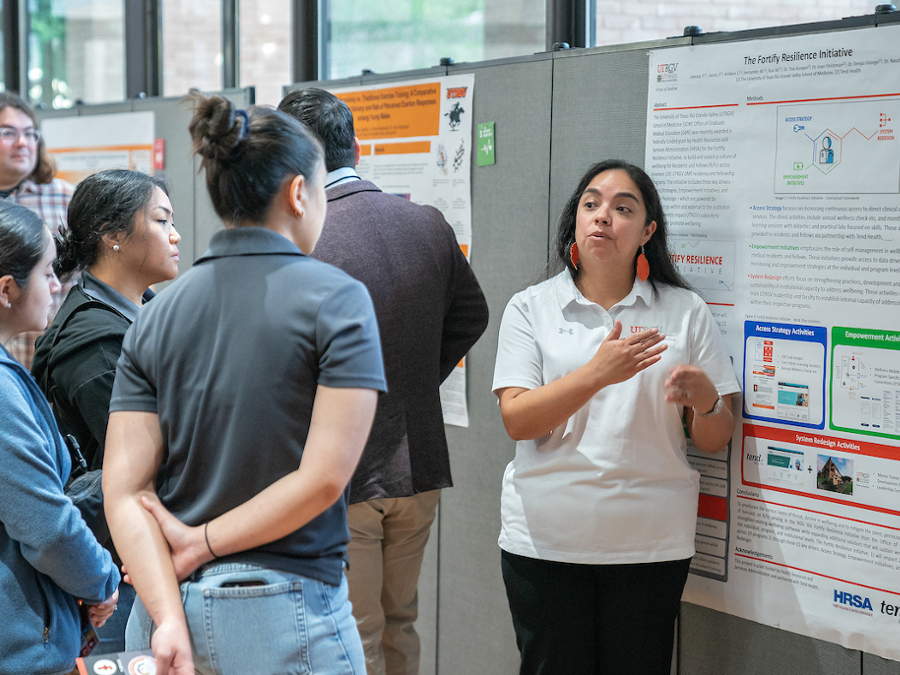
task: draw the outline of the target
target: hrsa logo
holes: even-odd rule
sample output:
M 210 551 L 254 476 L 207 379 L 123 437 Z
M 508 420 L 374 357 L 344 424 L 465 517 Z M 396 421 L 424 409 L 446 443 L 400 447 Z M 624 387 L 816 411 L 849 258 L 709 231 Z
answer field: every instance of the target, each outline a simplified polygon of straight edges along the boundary
M 446 90 L 447 95 L 447 99 L 465 98 L 467 90 L 467 87 L 451 87 Z
M 678 63 L 671 63 L 669 64 L 658 64 L 658 73 L 667 73 L 671 74 L 676 72 Z
M 869 611 L 873 611 L 873 608 L 869 598 L 863 596 L 851 594 L 850 592 L 834 590 L 834 602 L 849 606 L 858 609 L 864 609 Z

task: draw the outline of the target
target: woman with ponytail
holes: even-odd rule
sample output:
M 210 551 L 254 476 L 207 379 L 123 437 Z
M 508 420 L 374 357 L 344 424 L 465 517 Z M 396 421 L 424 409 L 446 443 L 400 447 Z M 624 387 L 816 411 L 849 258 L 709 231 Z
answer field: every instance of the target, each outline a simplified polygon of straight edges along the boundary
M 551 673 L 665 675 L 670 671 L 674 624 L 693 552 L 700 477 L 687 460 L 685 429 L 698 450 L 715 453 L 725 448 L 734 430 L 730 399 L 740 389 L 714 319 L 703 300 L 691 291 L 672 264 L 667 244 L 666 221 L 657 191 L 644 170 L 621 161 L 606 161 L 590 167 L 562 211 L 557 236 L 557 255 L 564 269 L 556 276 L 513 296 L 501 321 L 493 386 L 507 431 L 517 443 L 516 455 L 504 474 L 501 503 L 502 570 L 522 661 L 521 674 Z
M 363 675 L 366 666 L 342 571 L 347 559 L 346 487 L 361 454 L 373 419 L 378 392 L 386 389 L 373 307 L 364 286 L 342 271 L 308 257 L 318 239 L 325 213 L 323 148 L 306 127 L 284 113 L 264 108 L 237 111 L 227 98 L 194 94 L 195 113 L 189 128 L 206 177 L 213 207 L 226 224 L 194 266 L 143 310 L 125 339 L 114 384 L 102 480 L 110 531 L 138 593 L 126 637 L 128 649 L 153 648 L 159 674 L 270 674 L 314 672 L 320 675 Z
M 152 297 L 151 284 L 172 279 L 178 274 L 178 244 L 180 237 L 173 224 L 172 208 L 163 182 L 140 172 L 116 169 L 92 174 L 78 185 L 68 210 L 68 226 L 60 231 L 55 269 L 61 278 L 79 270 L 82 277 L 69 293 L 48 330 L 37 340 L 32 372 L 51 403 L 60 429 L 77 439 L 85 465 L 79 467 L 80 457 L 73 456 L 73 480 L 86 471 L 101 469 L 109 406 L 117 360 L 125 333 L 146 301 Z M 120 590 L 119 613 L 99 632 L 98 654 L 123 651 L 125 626 L 135 594 L 132 587 L 124 583 Z M 93 526 L 95 533 L 116 557 L 104 527 Z
M 98 543 L 64 490 L 71 468 L 70 458 L 49 406 L 30 373 L 0 345 L 0 545 L 0 614 L 5 618 L 0 626 L 0 675 L 58 675 L 72 672 L 83 642 L 79 600 L 95 626 L 101 626 L 115 609 L 119 574 L 109 554 Z M 37 215 L 20 205 L 0 204 L 0 344 L 22 331 L 42 331 L 46 326 L 53 295 L 61 288 L 52 266 L 56 250 L 50 233 Z

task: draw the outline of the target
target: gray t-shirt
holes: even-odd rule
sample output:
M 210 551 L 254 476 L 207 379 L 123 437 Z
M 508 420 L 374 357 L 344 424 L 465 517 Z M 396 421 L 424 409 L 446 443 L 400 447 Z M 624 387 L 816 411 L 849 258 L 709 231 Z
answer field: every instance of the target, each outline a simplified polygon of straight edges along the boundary
M 146 306 L 125 337 L 109 410 L 157 412 L 166 449 L 156 488 L 163 505 L 189 526 L 203 523 L 239 505 L 299 466 L 307 437 L 317 385 L 386 390 L 379 337 L 371 301 L 364 286 L 336 268 L 307 257 L 287 239 L 262 227 L 224 229 L 213 237 L 208 250 L 189 271 Z M 346 496 L 297 532 L 270 544 L 227 558 L 295 573 L 336 585 L 340 582 L 349 534 L 346 525 Z

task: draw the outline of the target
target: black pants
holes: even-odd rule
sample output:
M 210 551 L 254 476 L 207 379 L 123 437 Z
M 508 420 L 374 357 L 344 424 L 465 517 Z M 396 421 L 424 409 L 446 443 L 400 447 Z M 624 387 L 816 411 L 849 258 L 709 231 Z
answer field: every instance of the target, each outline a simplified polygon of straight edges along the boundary
M 502 550 L 502 570 L 522 662 L 520 675 L 669 675 L 671 666 L 675 622 L 691 559 L 657 563 L 614 565 L 587 565 L 552 562 L 518 556 Z

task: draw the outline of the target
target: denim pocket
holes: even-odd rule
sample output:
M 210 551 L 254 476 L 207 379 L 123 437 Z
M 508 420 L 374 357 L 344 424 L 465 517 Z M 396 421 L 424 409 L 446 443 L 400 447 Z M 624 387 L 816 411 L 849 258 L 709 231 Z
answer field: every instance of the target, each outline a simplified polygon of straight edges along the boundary
M 304 675 L 311 672 L 308 651 L 308 639 L 302 589 L 302 582 L 284 582 L 268 585 L 230 586 L 203 589 L 204 630 L 211 663 L 216 672 L 225 675 Z

